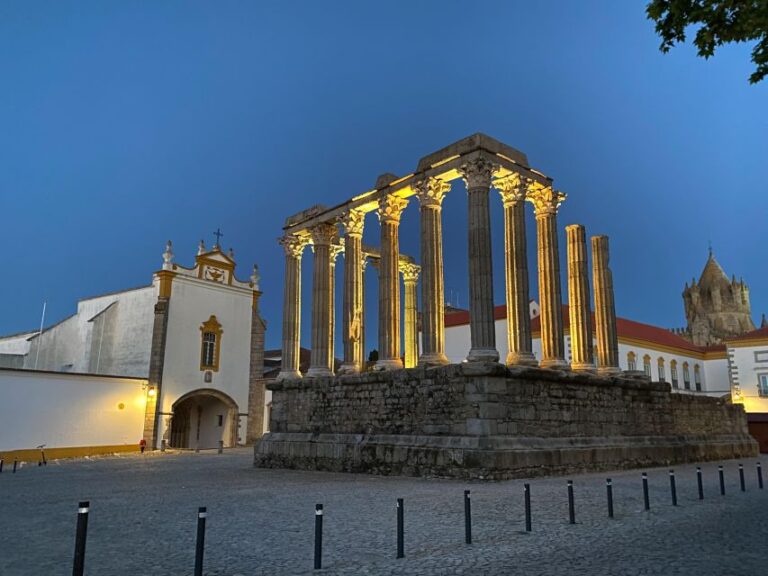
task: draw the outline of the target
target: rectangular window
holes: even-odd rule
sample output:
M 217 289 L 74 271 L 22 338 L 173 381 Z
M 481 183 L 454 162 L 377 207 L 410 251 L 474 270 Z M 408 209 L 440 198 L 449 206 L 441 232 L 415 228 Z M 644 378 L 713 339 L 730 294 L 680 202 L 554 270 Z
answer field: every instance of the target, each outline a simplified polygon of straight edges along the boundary
M 665 368 L 663 364 L 659 364 L 658 367 L 658 376 L 659 382 L 665 382 L 666 380 L 665 372 Z
M 629 359 L 628 362 L 628 370 L 633 371 L 637 370 L 636 369 L 636 361 L 633 359 Z
M 687 366 L 684 366 L 683 371 L 684 387 L 687 391 L 691 389 L 690 380 L 690 376 L 689 371 Z
M 202 363 L 204 367 L 215 367 L 215 350 L 216 334 L 207 331 L 203 336 L 203 356 Z
M 760 350 L 754 352 L 754 359 L 755 363 L 768 363 L 768 350 Z
M 674 389 L 678 389 L 679 388 L 678 379 L 677 369 L 675 365 L 671 366 L 671 373 L 672 385 Z
M 218 426 L 221 427 L 223 426 L 223 415 L 218 415 Z
M 644 365 L 644 371 L 645 375 L 649 378 L 651 378 L 651 366 L 650 362 L 645 362 Z
M 764 373 L 762 374 L 758 374 L 758 388 L 759 396 L 764 397 L 768 397 L 768 373 Z

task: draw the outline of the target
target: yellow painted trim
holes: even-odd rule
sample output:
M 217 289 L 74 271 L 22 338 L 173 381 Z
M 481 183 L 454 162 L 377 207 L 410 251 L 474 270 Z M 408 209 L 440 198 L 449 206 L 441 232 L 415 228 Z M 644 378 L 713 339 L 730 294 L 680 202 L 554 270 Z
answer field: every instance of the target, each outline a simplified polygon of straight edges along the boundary
M 138 442 L 134 444 L 121 445 L 86 446 L 74 447 L 58 447 L 45 449 L 45 455 L 47 460 L 51 460 L 71 458 L 80 458 L 88 456 L 112 454 L 117 453 L 139 452 Z M 23 449 L 0 452 L 0 456 L 4 461 L 4 468 L 3 473 L 8 472 L 8 465 L 12 467 L 14 459 L 18 459 L 19 462 L 36 463 L 41 460 L 41 454 L 40 450 L 36 448 L 30 449 Z
M 210 370 L 214 372 L 218 372 L 221 343 L 221 339 L 223 332 L 221 324 L 218 321 L 215 315 L 211 315 L 209 319 L 200 326 L 201 336 L 200 370 L 203 371 Z M 204 337 L 206 333 L 211 333 L 215 334 L 215 343 L 214 360 L 213 365 L 204 365 L 204 354 L 205 346 Z
M 163 270 L 156 273 L 160 281 L 159 288 L 159 296 L 163 298 L 170 298 L 172 290 L 172 283 L 174 276 L 175 278 L 176 273 L 167 270 Z
M 726 346 L 736 348 L 745 347 L 750 347 L 758 345 L 764 345 L 768 346 L 768 339 L 764 338 L 756 338 L 752 339 L 736 341 L 726 341 Z
M 704 359 L 704 353 L 671 346 L 669 346 L 639 339 L 624 337 L 619 337 L 618 342 L 629 345 L 641 346 L 645 348 L 688 356 L 699 359 Z

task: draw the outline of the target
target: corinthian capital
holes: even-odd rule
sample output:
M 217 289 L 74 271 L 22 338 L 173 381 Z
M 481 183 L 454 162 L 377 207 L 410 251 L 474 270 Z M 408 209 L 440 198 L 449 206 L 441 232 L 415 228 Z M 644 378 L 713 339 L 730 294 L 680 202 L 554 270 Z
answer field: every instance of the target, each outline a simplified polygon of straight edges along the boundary
M 364 226 L 365 212 L 358 209 L 351 209 L 342 216 L 342 223 L 344 227 L 346 235 L 353 236 L 362 237 Z
M 559 206 L 566 198 L 566 194 L 560 191 L 555 190 L 550 186 L 546 186 L 534 181 L 529 181 L 527 189 L 526 199 L 534 205 L 535 215 L 540 216 L 556 214 Z
M 377 210 L 377 215 L 382 223 L 387 222 L 399 223 L 401 214 L 409 202 L 407 199 L 392 195 L 387 195 L 379 201 L 379 207 Z
M 405 283 L 412 282 L 417 282 L 421 270 L 420 266 L 414 263 L 400 261 L 399 264 L 399 271 L 403 276 L 403 280 Z
M 302 257 L 303 251 L 309 242 L 309 237 L 291 234 L 280 238 L 278 238 L 278 242 L 284 249 L 286 256 L 290 256 L 299 260 Z
M 345 248 L 343 244 L 331 244 L 329 253 L 331 265 L 335 264 L 336 259 L 340 253 L 344 252 Z
M 451 187 L 450 183 L 437 178 L 429 178 L 418 182 L 414 186 L 419 202 L 422 207 L 435 207 L 440 208 L 446 193 L 450 191 Z
M 479 188 L 489 189 L 491 184 L 491 179 L 493 174 L 499 167 L 483 157 L 479 157 L 462 165 L 459 169 L 468 190 Z
M 328 222 L 324 222 L 319 224 L 318 224 L 310 229 L 311 238 L 314 245 L 330 245 L 332 241 L 336 238 L 338 231 L 336 225 Z
M 504 207 L 512 206 L 520 202 L 525 200 L 526 192 L 525 184 L 522 177 L 516 173 L 512 173 L 503 178 L 498 179 L 493 182 L 494 187 L 498 190 L 502 199 Z

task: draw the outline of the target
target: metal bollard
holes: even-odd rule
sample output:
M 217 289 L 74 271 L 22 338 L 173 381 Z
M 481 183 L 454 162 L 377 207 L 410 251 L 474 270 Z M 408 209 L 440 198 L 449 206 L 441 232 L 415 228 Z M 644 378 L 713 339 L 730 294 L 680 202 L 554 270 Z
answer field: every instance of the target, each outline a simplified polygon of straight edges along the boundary
M 1 474 L 3 470 L 3 466 L 4 460 L 0 458 L 0 472 Z
M 73 576 L 81 576 L 84 574 L 85 556 L 89 507 L 89 501 L 81 501 L 78 505 L 78 509 L 76 535 L 75 549 L 73 565 Z
M 574 499 L 573 482 L 570 480 L 567 481 L 568 495 L 569 517 L 569 524 L 576 524 L 575 517 L 575 508 Z
M 47 466 L 47 461 L 44 450 L 41 449 L 41 453 L 42 461 L 43 466 Z
M 742 492 L 746 492 L 743 464 L 739 464 L 740 487 Z
M 669 471 L 670 486 L 672 502 L 672 506 L 677 506 L 677 500 L 676 485 L 674 469 Z
M 698 490 L 698 494 L 699 500 L 703 500 L 704 498 L 702 472 L 700 467 L 697 467 L 697 476 Z
M 470 490 L 464 490 L 464 502 L 465 524 L 465 540 L 466 544 L 472 544 L 471 510 Z
M 206 519 L 207 515 L 207 507 L 199 507 L 198 511 L 197 530 L 196 548 L 195 561 L 194 576 L 202 576 L 203 572 L 204 548 Z
M 643 494 L 644 498 L 644 507 L 646 511 L 650 510 L 649 494 L 648 487 L 648 482 L 647 473 L 642 473 Z
M 162 439 L 161 442 L 161 452 L 165 452 L 167 447 L 167 441 L 166 439 Z
M 223 454 L 224 444 L 223 440 L 219 440 L 218 443 L 218 454 Z
M 608 518 L 614 518 L 613 495 L 612 481 L 609 477 L 606 481 L 607 500 L 608 506 Z
M 16 474 L 18 463 L 18 459 L 16 458 L 14 458 L 13 470 L 12 473 Z
M 759 489 L 763 490 L 763 478 L 761 464 L 759 461 L 756 465 L 758 482 Z M 0 466 L 0 470 L 1 472 L 2 467 L 1 463 Z
M 530 493 L 530 485 L 526 483 L 524 486 L 525 515 L 525 528 L 527 532 L 531 532 L 531 516 Z
M 397 553 L 396 558 L 404 558 L 404 509 L 403 505 L 404 503 L 402 498 L 397 498 Z
M 724 473 L 723 466 L 719 464 L 718 468 L 719 472 L 720 490 L 721 495 L 725 495 L 726 493 L 725 488 Z
M 317 504 L 315 514 L 315 530 L 314 553 L 314 569 L 322 569 L 322 538 L 323 516 L 323 504 Z

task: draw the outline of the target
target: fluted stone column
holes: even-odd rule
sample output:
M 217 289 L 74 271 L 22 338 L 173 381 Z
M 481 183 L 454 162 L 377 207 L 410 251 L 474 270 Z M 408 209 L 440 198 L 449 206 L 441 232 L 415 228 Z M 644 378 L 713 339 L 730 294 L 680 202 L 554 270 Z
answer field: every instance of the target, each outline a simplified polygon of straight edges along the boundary
M 329 340 L 331 364 L 332 371 L 335 371 L 335 339 L 336 317 L 335 302 L 336 304 L 336 262 L 338 255 L 344 251 L 344 244 L 331 244 L 329 252 L 331 269 L 330 274 L 331 309 L 330 316 L 330 336 Z
M 361 371 L 364 371 L 367 366 L 368 357 L 366 353 L 365 332 L 366 321 L 365 306 L 365 271 L 369 262 L 368 256 L 364 254 L 361 261 L 362 278 L 361 289 L 361 300 L 360 325 L 360 344 L 359 344 L 361 356 Z
M 445 353 L 444 302 L 444 268 L 442 243 L 442 202 L 446 193 L 450 191 L 451 184 L 436 178 L 431 178 L 420 183 L 415 187 L 420 204 L 421 254 L 421 263 L 423 271 L 421 287 L 422 297 L 422 352 L 418 362 L 423 365 L 448 364 L 448 360 Z
M 529 284 L 525 222 L 525 186 L 519 174 L 512 174 L 502 179 L 494 181 L 494 185 L 499 191 L 504 205 L 505 237 L 505 261 L 508 352 L 506 359 L 506 365 L 536 365 L 537 363 L 532 351 L 532 341 L 530 321 Z
M 609 241 L 607 236 L 602 235 L 591 237 L 592 251 L 595 322 L 597 348 L 598 374 L 608 375 L 621 372 L 619 367 L 618 344 L 614 295 L 611 271 L 609 267 Z
M 577 371 L 594 371 L 590 305 L 589 282 L 589 275 L 585 229 L 582 225 L 574 224 L 566 227 L 568 272 L 569 317 L 571 349 L 571 369 Z
M 333 372 L 333 364 L 331 340 L 332 330 L 332 315 L 331 259 L 331 244 L 337 233 L 336 226 L 328 223 L 321 223 L 310 229 L 314 248 L 313 284 L 312 295 L 312 328 L 311 341 L 312 345 L 310 367 L 306 377 L 314 377 L 331 376 Z
M 401 214 L 409 200 L 392 195 L 389 195 L 379 201 L 379 207 L 377 211 L 381 225 L 381 252 L 379 274 L 379 358 L 376 364 L 379 368 L 388 369 L 398 369 L 404 367 L 400 355 L 400 297 L 399 274 L 399 242 L 398 231 Z
M 340 369 L 340 373 L 356 373 L 362 370 L 364 359 L 363 340 L 362 336 L 364 328 L 363 319 L 363 267 L 362 240 L 365 212 L 353 209 L 346 213 L 342 220 L 345 229 L 344 244 L 344 275 L 343 320 L 344 360 Z
M 540 304 L 542 358 L 539 366 L 546 368 L 561 369 L 568 368 L 564 358 L 564 344 L 562 314 L 562 302 L 557 229 L 557 209 L 566 196 L 563 192 L 556 191 L 551 187 L 532 182 L 528 188 L 527 199 L 534 204 L 537 225 L 538 277 Z
M 419 274 L 421 267 L 415 264 L 406 262 L 400 262 L 400 269 L 403 276 L 405 300 L 404 303 L 404 314 L 405 368 L 411 368 L 416 366 L 418 361 L 418 342 L 417 319 L 417 286 Z
M 301 307 L 301 262 L 303 251 L 310 239 L 306 236 L 288 235 L 278 240 L 285 250 L 284 306 L 283 310 L 282 343 L 282 355 L 281 370 L 277 377 L 277 381 L 300 379 L 300 329 Z
M 496 348 L 493 291 L 492 252 L 490 220 L 489 194 L 491 179 L 496 167 L 483 157 L 478 157 L 460 167 L 468 194 L 468 233 L 470 317 L 471 348 L 467 357 L 467 361 L 481 361 L 498 362 L 499 354 Z

